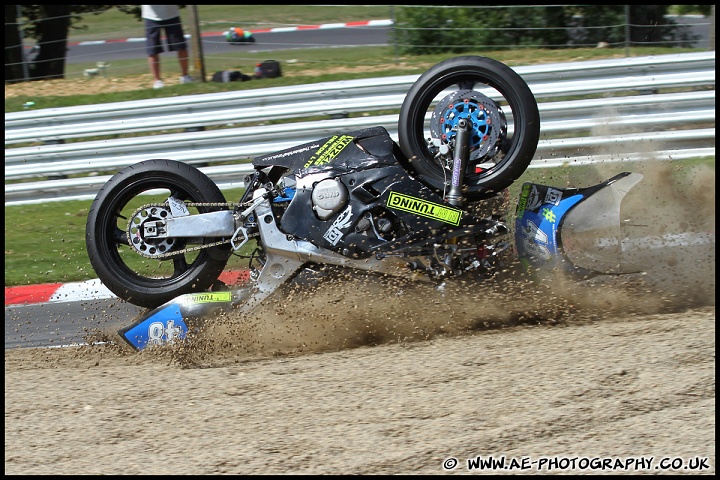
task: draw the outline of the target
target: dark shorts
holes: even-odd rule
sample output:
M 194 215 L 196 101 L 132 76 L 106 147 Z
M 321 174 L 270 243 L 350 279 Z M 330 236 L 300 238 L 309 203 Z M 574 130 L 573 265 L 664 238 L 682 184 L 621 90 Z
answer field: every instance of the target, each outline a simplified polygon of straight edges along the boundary
M 167 45 L 167 49 L 171 51 L 186 50 L 187 48 L 184 36 L 180 16 L 172 19 L 157 21 L 145 19 L 146 49 L 148 56 L 159 54 L 165 51 L 161 36 L 162 31 L 164 28 Z

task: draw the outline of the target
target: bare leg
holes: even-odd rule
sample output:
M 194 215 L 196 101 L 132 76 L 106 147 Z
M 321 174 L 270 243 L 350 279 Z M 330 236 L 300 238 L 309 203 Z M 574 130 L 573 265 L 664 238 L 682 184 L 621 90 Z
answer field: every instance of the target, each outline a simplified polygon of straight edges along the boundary
M 155 54 L 148 57 L 149 67 L 154 80 L 156 81 L 161 80 L 160 69 L 160 62 L 159 55 Z
M 189 63 L 188 58 L 188 54 L 187 50 L 179 50 L 177 54 L 178 54 L 178 59 L 180 66 L 182 74 L 182 76 L 184 76 L 188 75 Z

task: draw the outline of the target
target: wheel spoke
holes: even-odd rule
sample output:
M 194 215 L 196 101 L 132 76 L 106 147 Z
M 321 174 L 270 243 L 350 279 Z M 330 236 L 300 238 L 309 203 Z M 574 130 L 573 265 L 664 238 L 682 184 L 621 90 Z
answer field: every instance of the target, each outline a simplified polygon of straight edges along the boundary
M 169 198 L 174 198 L 180 200 L 184 200 L 186 196 L 182 191 L 176 189 L 172 189 L 170 193 L 167 200 L 171 199 Z
M 112 240 L 114 244 L 119 245 L 128 245 L 127 232 L 123 231 L 118 227 L 114 227 L 112 234 Z
M 184 255 L 177 255 L 179 256 L 174 256 L 172 260 L 174 269 L 173 273 L 173 277 L 178 276 L 182 274 L 188 270 L 189 266 Z
M 459 90 L 473 90 L 476 82 L 472 80 L 467 79 L 459 82 L 458 83 Z

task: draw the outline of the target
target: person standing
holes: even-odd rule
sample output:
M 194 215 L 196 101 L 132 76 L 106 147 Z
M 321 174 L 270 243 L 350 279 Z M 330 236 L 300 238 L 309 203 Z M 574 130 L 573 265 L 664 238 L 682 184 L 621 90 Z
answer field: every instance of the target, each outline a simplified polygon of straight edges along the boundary
M 159 54 L 165 51 L 162 41 L 161 34 L 164 29 L 168 51 L 176 51 L 181 71 L 180 83 L 191 83 L 192 79 L 188 73 L 189 64 L 187 47 L 183 31 L 178 5 L 142 5 L 141 15 L 145 22 L 146 46 L 150 70 L 153 77 L 153 88 L 158 89 L 163 87 L 164 83 L 161 76 L 160 61 Z

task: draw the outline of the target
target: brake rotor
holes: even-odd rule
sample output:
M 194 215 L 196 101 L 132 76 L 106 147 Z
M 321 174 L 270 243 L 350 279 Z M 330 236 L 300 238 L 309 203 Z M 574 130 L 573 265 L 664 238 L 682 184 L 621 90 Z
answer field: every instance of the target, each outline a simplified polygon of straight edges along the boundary
M 444 143 L 451 143 L 457 133 L 456 126 L 461 119 L 466 119 L 471 123 L 469 144 L 470 154 L 470 160 L 481 159 L 495 154 L 501 142 L 501 136 L 506 127 L 503 114 L 496 102 L 481 93 L 471 90 L 460 90 L 446 96 L 436 104 L 430 122 L 431 137 L 439 139 Z

